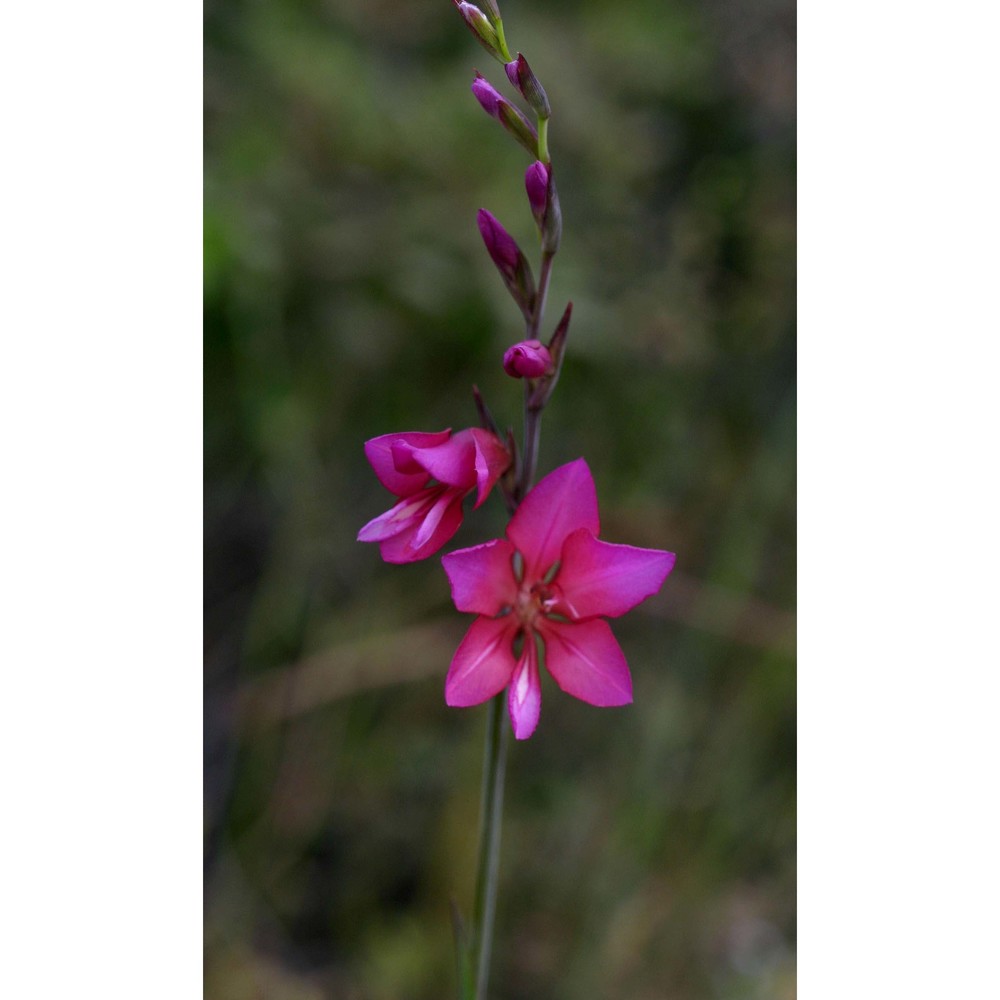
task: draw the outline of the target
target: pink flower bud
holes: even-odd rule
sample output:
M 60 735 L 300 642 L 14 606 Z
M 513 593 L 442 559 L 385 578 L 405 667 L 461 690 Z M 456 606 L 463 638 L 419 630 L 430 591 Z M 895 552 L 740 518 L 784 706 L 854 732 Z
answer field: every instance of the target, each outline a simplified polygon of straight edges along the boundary
M 500 121 L 499 106 L 506 99 L 483 77 L 478 72 L 471 86 L 473 93 L 483 108 L 490 116 Z
M 501 275 L 508 290 L 526 316 L 530 315 L 534 305 L 535 287 L 533 276 L 528 261 L 516 242 L 493 215 L 485 209 L 480 209 L 477 215 L 478 226 L 488 252 Z
M 490 17 L 476 6 L 463 0 L 453 0 L 457 9 L 465 22 L 476 38 L 490 54 L 500 62 L 504 62 L 505 45 L 502 52 L 500 42 Z
M 542 237 L 542 250 L 547 253 L 554 253 L 558 248 L 561 236 L 561 211 L 557 194 L 550 167 L 540 161 L 537 161 L 527 169 L 525 176 L 525 186 L 531 210 Z
M 514 106 L 485 79 L 478 72 L 471 86 L 473 94 L 487 113 L 501 123 L 506 130 L 534 157 L 538 157 L 538 136 L 535 129 L 521 111 Z
M 532 108 L 540 118 L 550 118 L 551 110 L 547 96 L 540 82 L 534 74 L 523 55 L 518 53 L 517 58 L 505 64 L 505 70 L 510 83 L 528 102 Z
M 505 372 L 510 376 L 516 378 L 535 378 L 550 374 L 555 369 L 549 350 L 538 340 L 533 339 L 521 342 L 510 347 L 504 354 L 503 365 Z
M 493 215 L 485 209 L 480 209 L 477 215 L 478 226 L 486 247 L 496 266 L 506 278 L 513 280 L 516 274 L 519 261 L 523 255 L 516 242 Z
M 547 197 L 549 177 L 549 171 L 545 164 L 540 161 L 537 161 L 528 167 L 525 176 L 525 186 L 531 210 L 534 217 L 540 227 L 543 223 L 547 201 Z

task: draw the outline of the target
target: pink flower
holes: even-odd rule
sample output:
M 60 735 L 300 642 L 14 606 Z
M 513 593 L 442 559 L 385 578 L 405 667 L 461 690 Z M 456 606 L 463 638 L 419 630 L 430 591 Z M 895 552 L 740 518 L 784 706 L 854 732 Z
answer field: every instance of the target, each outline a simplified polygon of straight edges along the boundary
M 579 459 L 554 470 L 537 484 L 513 515 L 504 538 L 448 554 L 443 559 L 457 610 L 479 614 L 456 651 L 446 681 L 446 704 L 469 707 L 487 700 L 506 688 L 513 731 L 517 739 L 529 738 L 538 723 L 541 702 L 540 659 L 563 691 L 595 706 L 625 705 L 632 701 L 631 677 L 625 658 L 604 617 L 618 617 L 658 591 L 677 558 L 673 553 L 598 541 L 599 523 L 595 484 L 585 460 Z
M 536 339 L 519 342 L 508 349 L 503 356 L 503 368 L 508 375 L 514 378 L 535 378 L 553 373 L 554 367 L 552 358 L 548 348 Z
M 448 542 L 458 529 L 462 520 L 462 500 L 474 489 L 478 489 L 475 508 L 482 504 L 497 481 L 510 464 L 510 455 L 501 441 L 488 431 L 475 428 L 461 431 L 452 436 L 450 429 L 435 433 L 411 432 L 384 435 L 365 442 L 365 453 L 380 482 L 400 499 L 396 505 L 364 526 L 358 534 L 358 541 L 379 542 L 383 559 L 391 563 L 407 563 L 427 558 Z

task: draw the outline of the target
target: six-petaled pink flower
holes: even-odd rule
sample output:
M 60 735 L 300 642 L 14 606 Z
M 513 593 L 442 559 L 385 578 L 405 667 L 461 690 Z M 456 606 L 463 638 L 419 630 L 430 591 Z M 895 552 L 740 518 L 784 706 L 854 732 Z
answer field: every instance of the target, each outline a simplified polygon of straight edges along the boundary
M 443 559 L 457 609 L 479 614 L 459 646 L 446 679 L 446 702 L 454 707 L 479 704 L 507 689 L 509 714 L 516 739 L 526 739 L 536 728 L 541 706 L 540 661 L 563 691 L 595 706 L 616 706 L 632 702 L 632 681 L 624 655 L 604 618 L 620 616 L 659 590 L 675 561 L 674 553 L 600 542 L 596 490 L 588 465 L 581 458 L 551 472 L 531 490 L 511 519 L 504 538 L 448 554 Z
M 450 429 L 435 433 L 409 432 L 383 435 L 365 442 L 365 453 L 380 482 L 400 499 L 396 505 L 364 526 L 357 536 L 360 541 L 379 542 L 383 559 L 390 563 L 408 563 L 429 557 L 453 537 L 462 522 L 462 501 L 473 489 L 477 490 L 476 507 L 482 504 L 497 481 L 510 464 L 511 458 L 504 444 L 490 432 L 473 427 L 452 435 Z

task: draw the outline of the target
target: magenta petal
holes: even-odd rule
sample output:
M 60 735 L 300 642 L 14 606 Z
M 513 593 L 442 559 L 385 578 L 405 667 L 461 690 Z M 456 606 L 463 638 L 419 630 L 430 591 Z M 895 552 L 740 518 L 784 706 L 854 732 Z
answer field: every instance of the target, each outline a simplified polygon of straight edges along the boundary
M 404 531 L 381 542 L 380 550 L 382 557 L 386 562 L 397 564 L 418 561 L 431 556 L 452 538 L 462 524 L 462 492 L 438 486 L 430 489 L 438 495 L 437 504 L 427 504 L 428 515 L 436 522 L 430 535 L 424 528 L 425 518 L 415 519 Z
M 677 560 L 674 553 L 598 541 L 588 530 L 580 529 L 567 538 L 563 547 L 560 567 L 556 580 L 562 592 L 560 609 L 576 620 L 599 615 L 617 618 L 659 590 Z
M 560 556 L 564 541 L 569 534 L 583 527 L 595 535 L 599 534 L 599 521 L 596 491 L 591 473 L 585 461 L 581 458 L 558 468 L 543 478 L 528 494 L 513 516 L 507 528 L 507 536 L 525 558 L 527 578 L 541 577 Z
M 499 478 L 511 464 L 511 456 L 504 444 L 493 433 L 476 428 L 469 431 L 475 443 L 475 466 L 478 490 L 474 509 L 479 507 L 485 500 Z
M 457 433 L 446 442 L 432 448 L 415 450 L 413 457 L 434 479 L 451 486 L 469 489 L 475 484 L 475 450 L 474 441 L 467 429 Z
M 588 703 L 603 707 L 632 703 L 632 684 L 629 670 L 623 653 L 606 622 L 597 618 L 589 621 L 577 623 L 563 623 L 546 620 L 542 629 L 546 648 L 546 667 L 562 690 Z
M 374 542 L 388 539 L 416 526 L 419 522 L 428 505 L 428 497 L 435 495 L 435 488 L 431 488 L 403 498 L 389 510 L 368 522 L 358 533 L 357 540 L 364 542 Z
M 512 560 L 514 548 L 508 541 L 502 539 L 447 554 L 441 560 L 450 581 L 453 601 L 459 611 L 495 616 L 506 606 L 512 605 L 516 599 L 517 585 L 513 575 Z
M 536 728 L 540 716 L 541 686 L 538 668 L 536 643 L 533 635 L 526 635 L 523 650 L 508 687 L 508 709 L 515 738 L 521 740 L 530 737 Z
M 429 477 L 427 473 L 407 463 L 405 473 L 398 470 L 397 463 L 401 458 L 401 453 L 415 449 L 435 447 L 448 440 L 451 433 L 450 429 L 437 433 L 405 432 L 383 435 L 365 442 L 364 448 L 366 456 L 382 485 L 398 496 L 407 496 L 423 488 Z
M 464 707 L 481 703 L 496 695 L 507 686 L 516 665 L 512 649 L 513 632 L 516 624 L 510 617 L 499 619 L 480 617 L 474 621 L 457 649 L 450 666 L 445 685 L 445 700 L 449 706 Z

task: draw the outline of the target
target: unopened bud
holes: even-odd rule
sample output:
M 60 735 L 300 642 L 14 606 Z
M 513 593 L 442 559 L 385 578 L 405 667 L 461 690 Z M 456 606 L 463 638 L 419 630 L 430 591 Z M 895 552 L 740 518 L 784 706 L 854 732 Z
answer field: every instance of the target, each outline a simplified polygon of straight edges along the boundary
M 471 86 L 474 95 L 486 112 L 501 123 L 533 156 L 538 157 L 538 137 L 534 128 L 523 114 L 508 101 L 483 77 L 478 72 Z
M 535 289 L 534 281 L 527 259 L 515 241 L 494 216 L 485 209 L 480 209 L 477 215 L 478 226 L 486 248 L 512 296 L 526 315 L 530 315 L 534 305 Z
M 490 17 L 476 6 L 463 0 L 453 0 L 454 4 L 475 37 L 492 56 L 501 62 L 505 62 L 504 49 L 501 45 L 499 38 Z
M 505 64 L 505 71 L 511 83 L 526 100 L 540 118 L 548 118 L 551 114 L 551 108 L 546 94 L 541 84 L 533 72 L 524 56 L 519 52 L 517 58 Z
M 555 253 L 558 248 L 561 236 L 561 210 L 551 168 L 539 160 L 527 168 L 525 176 L 525 187 L 531 210 L 539 229 L 543 251 L 547 253 Z
M 488 210 L 480 209 L 477 215 L 478 226 L 489 254 L 500 271 L 507 277 L 513 277 L 519 260 L 523 255 L 516 242 L 494 216 Z
M 510 347 L 504 354 L 503 365 L 505 372 L 510 376 L 516 378 L 536 378 L 551 374 L 554 370 L 553 360 L 548 349 L 538 339 L 534 339 L 521 342 Z
M 540 228 L 543 224 L 546 206 L 549 177 L 549 170 L 542 161 L 537 161 L 528 167 L 525 176 L 525 186 L 532 214 Z

